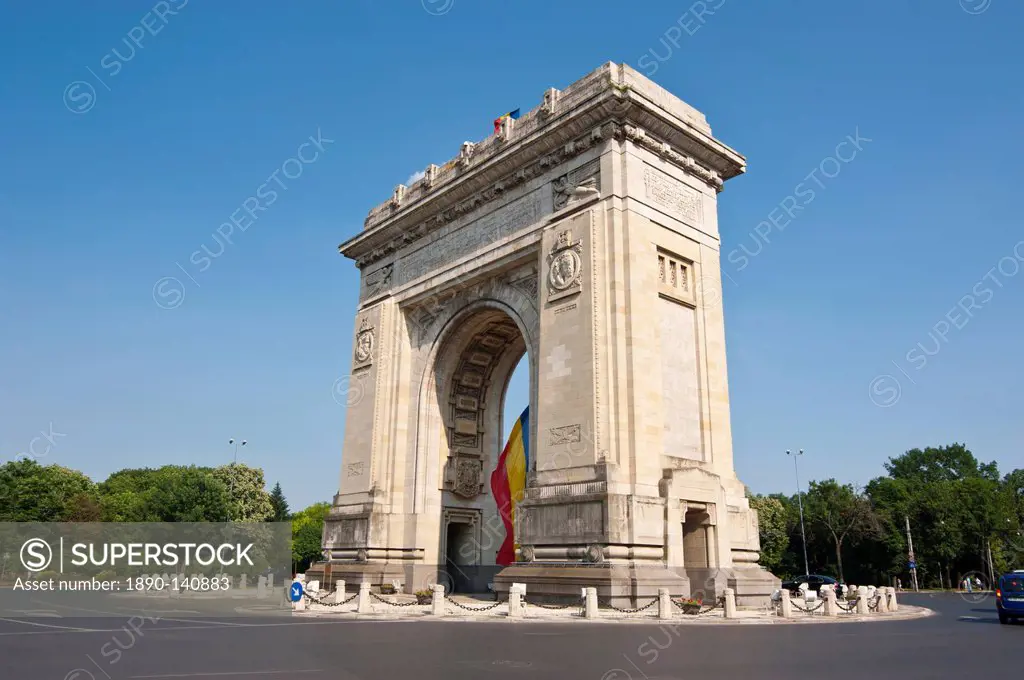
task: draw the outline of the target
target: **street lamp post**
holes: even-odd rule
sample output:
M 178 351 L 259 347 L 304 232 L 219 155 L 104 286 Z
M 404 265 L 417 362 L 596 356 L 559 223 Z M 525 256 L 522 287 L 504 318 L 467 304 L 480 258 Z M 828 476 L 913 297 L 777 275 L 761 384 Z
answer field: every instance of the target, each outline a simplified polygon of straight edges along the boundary
M 234 449 L 233 454 L 233 459 L 232 468 L 230 476 L 230 481 L 229 490 L 233 499 L 234 477 L 236 473 L 235 467 L 237 464 L 237 457 L 239 442 L 232 438 L 229 441 L 229 445 L 233 445 Z M 240 444 L 243 448 L 247 444 L 247 440 L 241 440 Z
M 786 454 L 793 456 L 795 473 L 798 492 L 798 502 L 800 517 L 804 559 L 805 563 L 805 574 L 809 574 L 809 563 L 807 555 L 806 535 L 805 531 L 803 510 L 802 505 L 802 494 L 799 477 L 797 457 L 803 455 L 803 449 L 799 449 L 797 454 L 793 455 L 791 451 L 787 449 Z

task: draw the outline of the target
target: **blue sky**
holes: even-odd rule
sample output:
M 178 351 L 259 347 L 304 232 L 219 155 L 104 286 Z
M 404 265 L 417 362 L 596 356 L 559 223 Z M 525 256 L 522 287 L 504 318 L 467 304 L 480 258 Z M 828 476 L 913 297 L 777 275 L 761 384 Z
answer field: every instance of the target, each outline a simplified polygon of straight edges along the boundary
M 800 476 L 863 483 L 882 472 L 882 462 L 910 447 L 961 441 L 1005 470 L 1024 466 L 1021 335 L 1024 328 L 1024 246 L 1018 204 L 1023 146 L 1020 35 L 1024 6 L 1009 0 L 870 1 L 845 3 L 706 1 L 715 12 L 698 18 L 686 2 L 570 2 L 431 0 L 277 3 L 168 0 L 164 3 L 18 3 L 0 21 L 0 158 L 0 456 L 6 460 L 29 450 L 100 479 L 119 467 L 230 461 L 229 437 L 249 440 L 241 458 L 281 482 L 294 507 L 332 498 L 339 473 L 345 410 L 333 399 L 332 384 L 349 368 L 358 271 L 335 247 L 360 229 L 366 212 L 413 172 L 455 156 L 462 141 L 484 139 L 498 113 L 536 107 L 547 87 L 564 87 L 606 61 L 627 62 L 705 113 L 717 137 L 747 156 L 750 169 L 719 196 L 735 461 L 739 476 L 757 492 L 795 490 L 786 448 L 807 450 Z M 276 203 L 232 235 L 232 245 L 209 261 L 191 259 L 204 245 L 216 254 L 215 230 L 275 176 Z M 816 190 L 789 222 L 779 206 L 803 184 Z M 835 161 L 837 144 L 853 134 L 867 139 L 850 161 Z M 507 402 L 515 412 L 525 400 L 525 376 L 517 374 Z M 161 288 L 156 298 L 174 309 L 156 305 L 153 286 L 165 276 L 180 279 L 184 291 Z M 320 136 L 320 147 L 304 146 L 305 163 L 285 164 L 305 141 Z

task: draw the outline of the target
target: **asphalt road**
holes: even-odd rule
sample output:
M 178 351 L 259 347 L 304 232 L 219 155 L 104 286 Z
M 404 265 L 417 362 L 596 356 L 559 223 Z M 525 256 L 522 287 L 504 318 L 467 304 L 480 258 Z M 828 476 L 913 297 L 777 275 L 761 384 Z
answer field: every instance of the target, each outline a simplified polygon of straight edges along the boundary
M 190 678 L 198 680 L 295 678 L 352 680 L 413 678 L 427 680 L 478 680 L 483 677 L 552 679 L 623 680 L 716 677 L 726 680 L 824 678 L 831 680 L 894 679 L 905 680 L 986 676 L 1021 677 L 1024 625 L 999 626 L 992 598 L 974 603 L 952 594 L 902 596 L 903 603 L 925 605 L 939 615 L 910 621 L 808 625 L 732 625 L 686 626 L 597 623 L 514 623 L 499 620 L 475 623 L 452 621 L 336 621 L 279 616 L 241 619 L 168 618 L 89 618 L 0 614 L 0 678 L 71 680 Z

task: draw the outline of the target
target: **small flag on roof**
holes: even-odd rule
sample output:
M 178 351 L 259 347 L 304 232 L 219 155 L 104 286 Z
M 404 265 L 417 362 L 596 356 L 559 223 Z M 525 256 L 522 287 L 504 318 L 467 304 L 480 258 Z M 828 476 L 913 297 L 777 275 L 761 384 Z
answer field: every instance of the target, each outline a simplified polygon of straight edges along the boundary
M 498 133 L 500 130 L 502 121 L 507 118 L 516 119 L 520 119 L 520 109 L 517 108 L 513 111 L 506 113 L 499 117 L 494 120 L 494 134 Z

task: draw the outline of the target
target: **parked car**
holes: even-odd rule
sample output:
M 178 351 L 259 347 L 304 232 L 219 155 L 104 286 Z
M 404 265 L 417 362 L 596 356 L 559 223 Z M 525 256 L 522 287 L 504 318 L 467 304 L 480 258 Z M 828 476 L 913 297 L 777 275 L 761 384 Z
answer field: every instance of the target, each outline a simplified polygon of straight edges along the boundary
M 1024 570 L 1019 570 L 1000 576 L 996 590 L 996 602 L 1000 624 L 1007 624 L 1012 619 L 1019 619 L 1024 618 Z
M 818 592 L 821 586 L 828 584 L 833 586 L 838 584 L 837 580 L 831 577 L 822 575 L 802 575 L 786 581 L 782 583 L 782 588 L 796 595 L 799 591 L 799 586 L 803 583 L 807 583 L 810 591 Z

